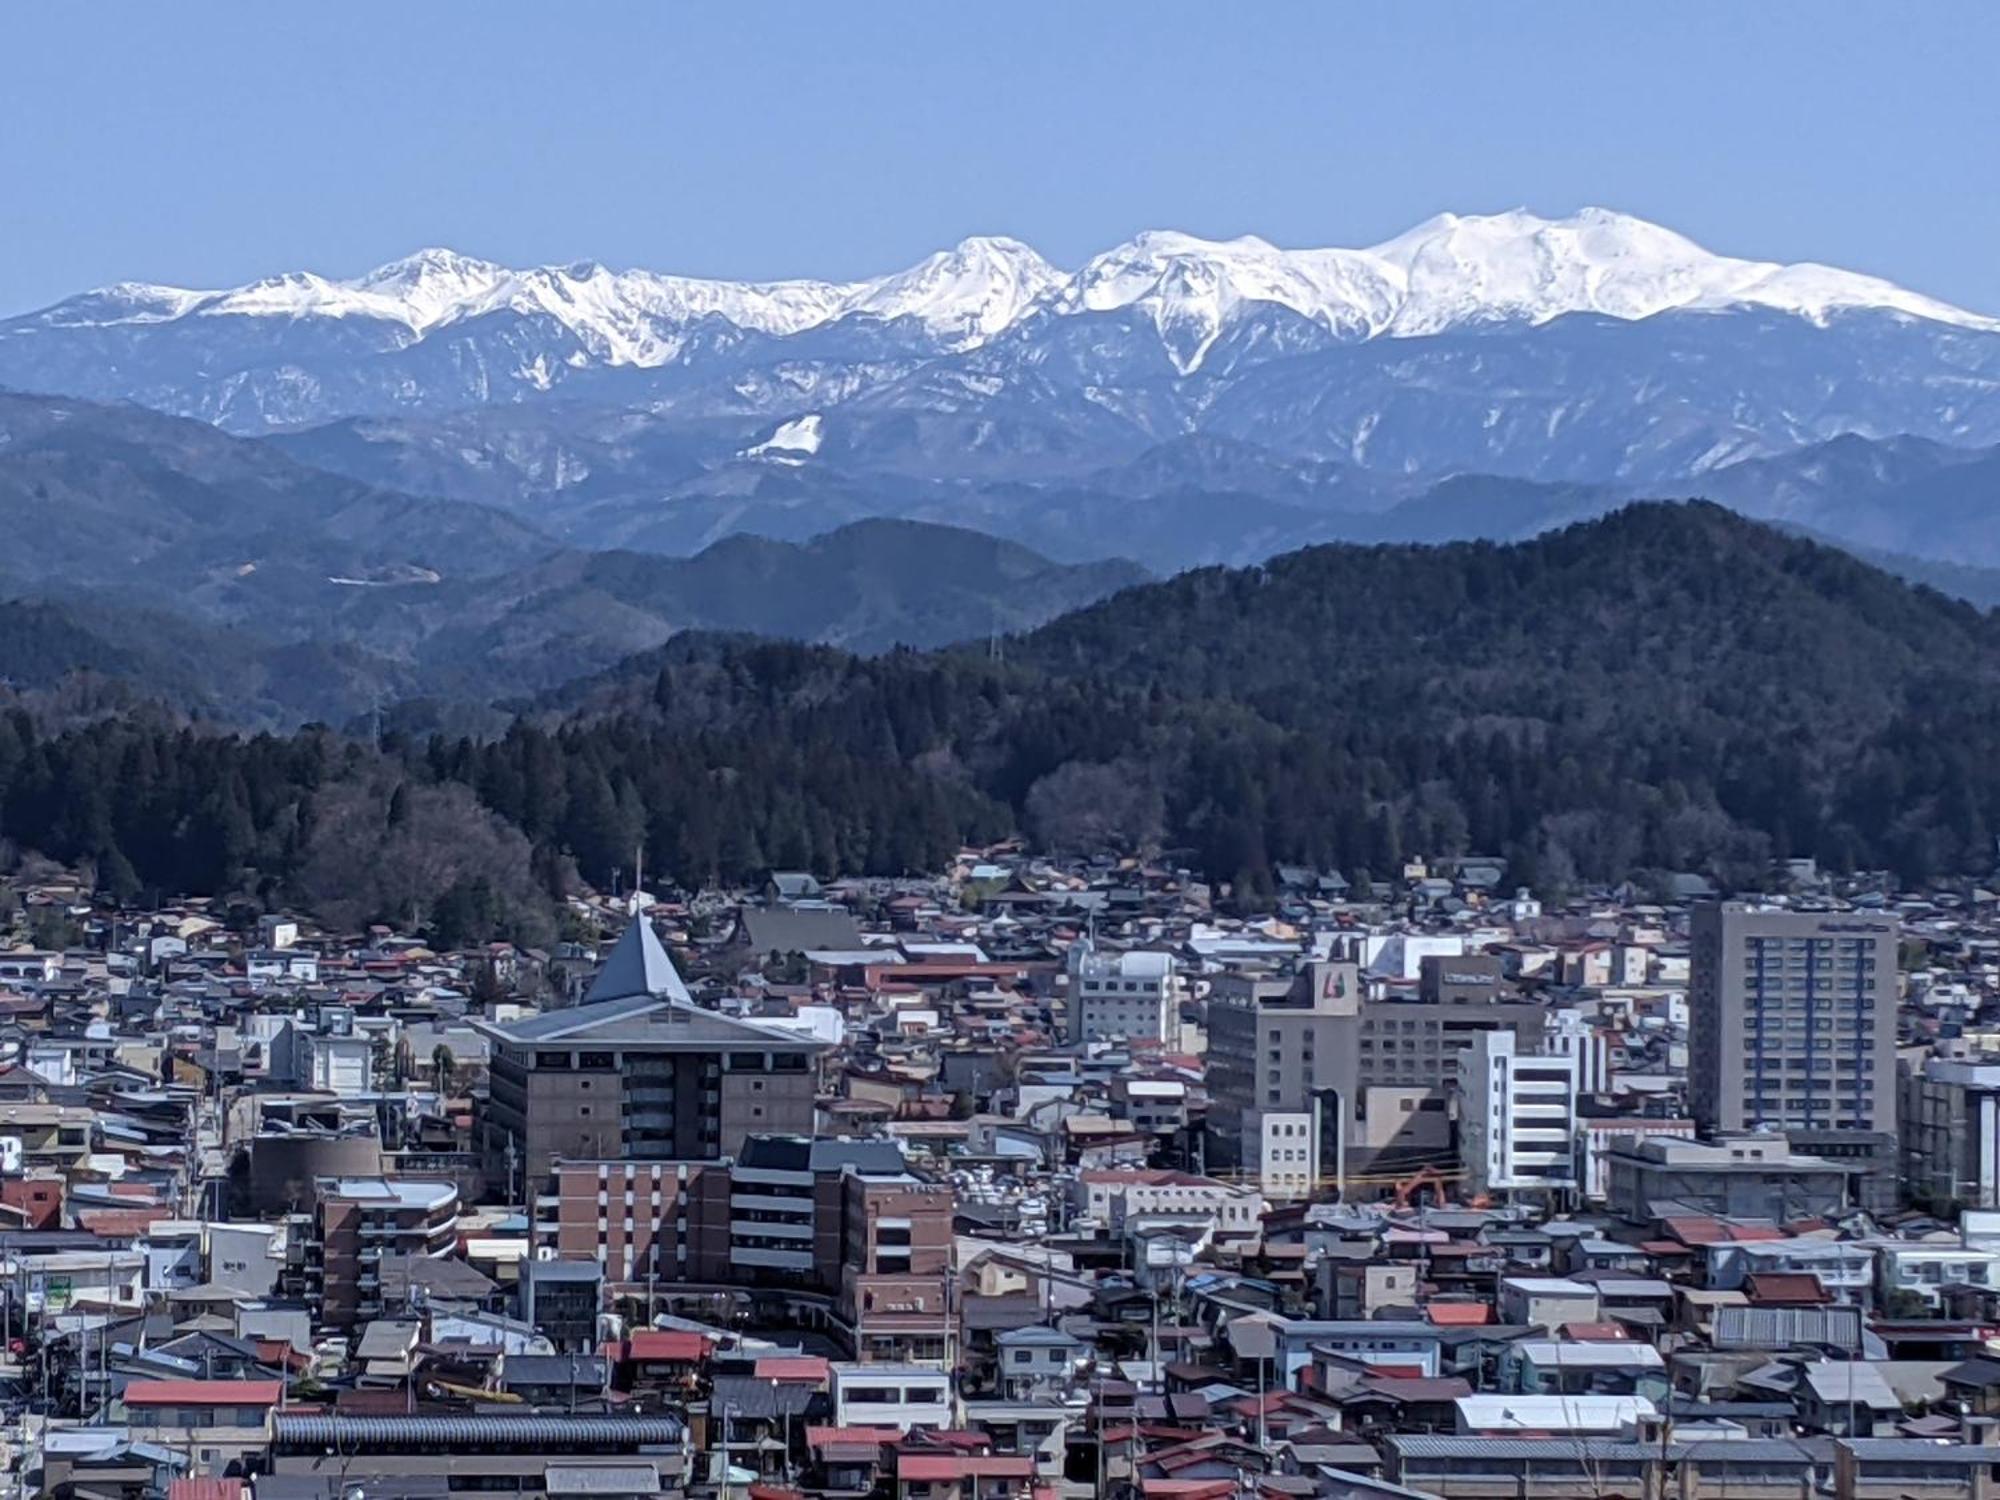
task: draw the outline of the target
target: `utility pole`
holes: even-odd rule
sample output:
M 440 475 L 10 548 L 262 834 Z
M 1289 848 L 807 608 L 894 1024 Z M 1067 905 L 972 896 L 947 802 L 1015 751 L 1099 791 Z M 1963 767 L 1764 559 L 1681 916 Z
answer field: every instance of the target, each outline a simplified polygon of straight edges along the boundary
M 1268 1356 L 1260 1355 L 1258 1361 L 1258 1444 L 1260 1451 L 1268 1451 L 1267 1396 L 1267 1384 Z
M 1158 1392 L 1164 1391 L 1164 1380 L 1160 1356 L 1160 1297 L 1158 1284 L 1156 1279 L 1152 1288 L 1151 1311 L 1151 1376 L 1154 1389 Z

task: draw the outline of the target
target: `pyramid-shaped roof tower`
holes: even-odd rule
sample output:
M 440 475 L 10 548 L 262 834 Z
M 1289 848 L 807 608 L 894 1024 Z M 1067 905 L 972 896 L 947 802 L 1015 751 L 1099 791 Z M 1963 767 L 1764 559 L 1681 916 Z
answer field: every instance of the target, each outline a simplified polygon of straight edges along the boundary
M 586 1004 L 645 996 L 665 998 L 692 1005 L 692 997 L 648 919 L 642 913 L 632 919 L 600 969 L 582 1003 Z

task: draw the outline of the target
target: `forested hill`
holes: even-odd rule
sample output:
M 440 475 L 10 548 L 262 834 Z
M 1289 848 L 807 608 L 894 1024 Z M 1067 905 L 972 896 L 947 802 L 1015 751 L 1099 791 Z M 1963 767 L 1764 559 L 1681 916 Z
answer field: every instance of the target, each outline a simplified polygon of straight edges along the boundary
M 1214 876 L 1261 885 L 1272 863 L 1298 859 L 1382 872 L 1409 852 L 1466 849 L 1508 854 L 1519 880 L 1615 879 L 1641 869 L 1701 870 L 1735 883 L 1760 878 L 1773 857 L 1811 853 L 1836 866 L 1892 865 L 1910 877 L 1990 867 L 2000 796 L 2000 618 L 1893 577 L 1846 554 L 1701 503 L 1640 505 L 1520 544 L 1311 548 L 1248 570 L 1207 569 L 1118 595 L 1007 643 L 1004 669 L 966 654 L 894 659 L 861 671 L 841 658 L 683 644 L 567 698 L 565 710 L 660 724 L 802 723 L 840 743 L 889 743 L 900 758 L 941 763 L 1009 806 L 1046 840 L 1155 836 L 1186 846 Z M 665 716 L 650 701 L 664 683 L 680 695 Z
M 648 867 L 685 882 L 753 876 L 770 865 L 886 871 L 935 867 L 964 836 L 988 837 L 1018 823 L 1052 846 L 1161 841 L 1254 902 L 1281 860 L 1385 872 L 1410 852 L 1504 854 L 1514 881 L 1558 886 L 1655 870 L 1698 870 L 1735 885 L 1760 879 L 1774 857 L 1809 853 L 1836 867 L 1891 865 L 1907 877 L 1989 872 L 2000 819 L 2000 622 L 1967 606 L 1904 584 L 1839 552 L 1697 505 L 1643 505 L 1519 545 L 1310 549 L 1245 572 L 1212 570 L 1134 589 L 1008 643 L 1000 662 L 980 649 L 859 659 L 831 649 L 683 637 L 526 715 L 500 740 L 390 739 L 386 756 L 267 739 L 239 744 L 110 722 L 47 741 L 19 714 L 0 735 L 0 831 L 61 857 L 95 856 L 122 881 L 199 888 L 242 885 L 338 904 L 341 915 L 437 916 L 453 936 L 507 928 L 574 870 L 602 882 L 644 841 Z M 422 854 L 443 844 L 470 853 L 427 877 Z
M 1274 722 L 1303 724 L 1361 711 L 1458 730 L 1490 718 L 1614 724 L 1704 713 L 1748 731 L 1761 713 L 1835 730 L 1878 721 L 1917 683 L 1935 678 L 1992 678 L 2000 665 L 2000 621 L 1950 597 L 1909 585 L 1847 553 L 1763 526 L 1714 505 L 1639 505 L 1523 543 L 1312 547 L 1250 569 L 1205 569 L 1065 615 L 1013 647 L 1015 658 L 1053 673 L 1248 703 Z

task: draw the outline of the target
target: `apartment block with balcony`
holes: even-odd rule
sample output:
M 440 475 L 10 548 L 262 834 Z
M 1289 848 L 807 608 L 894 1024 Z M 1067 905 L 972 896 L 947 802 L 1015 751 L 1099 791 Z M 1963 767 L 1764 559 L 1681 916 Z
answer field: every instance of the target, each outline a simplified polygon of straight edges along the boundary
M 730 1163 L 722 1162 L 637 1162 L 631 1160 L 558 1162 L 535 1206 L 534 1240 L 537 1250 L 568 1260 L 597 1260 L 609 1281 L 628 1283 L 720 1283 L 730 1281 L 729 1242 Z
M 920 1428 L 943 1430 L 953 1426 L 955 1411 L 952 1374 L 934 1368 L 885 1364 L 836 1362 L 830 1369 L 835 1422 L 839 1428 L 876 1427 L 904 1433 Z
M 445 1258 L 457 1249 L 459 1194 L 453 1183 L 403 1178 L 321 1179 L 316 1185 L 314 1232 L 307 1258 L 308 1291 L 318 1302 L 322 1322 L 332 1328 L 350 1328 L 383 1312 L 379 1269 L 384 1254 Z
M 1576 1057 L 1569 1055 L 1539 1056 L 1523 1053 L 1513 1032 L 1496 1030 L 1476 1035 L 1468 1052 L 1463 1075 L 1465 1090 L 1461 1128 L 1461 1154 L 1469 1191 L 1490 1193 L 1569 1191 L 1577 1186 Z
M 924 1182 L 912 1177 L 869 1178 L 851 1170 L 842 1177 L 844 1235 L 840 1291 L 836 1311 L 859 1361 L 949 1366 L 955 1359 L 953 1324 L 947 1299 L 955 1195 L 949 1184 Z
M 955 1197 L 950 1186 L 912 1176 L 899 1149 L 888 1141 L 759 1136 L 747 1139 L 738 1160 L 717 1162 L 562 1162 L 535 1203 L 536 1250 L 567 1260 L 595 1260 L 613 1284 L 703 1284 L 800 1293 L 824 1301 L 834 1328 L 862 1358 L 943 1362 L 951 1356 L 946 1280 Z
M 1721 902 L 1695 908 L 1691 925 L 1690 1046 L 1689 1094 L 1693 1117 L 1706 1134 L 1780 1129 L 1800 1152 L 1861 1165 L 1854 1185 L 1859 1206 L 1884 1214 L 1898 1204 L 1896 1053 L 1900 925 L 1894 916 L 1862 911 L 1793 909 L 1742 902 Z

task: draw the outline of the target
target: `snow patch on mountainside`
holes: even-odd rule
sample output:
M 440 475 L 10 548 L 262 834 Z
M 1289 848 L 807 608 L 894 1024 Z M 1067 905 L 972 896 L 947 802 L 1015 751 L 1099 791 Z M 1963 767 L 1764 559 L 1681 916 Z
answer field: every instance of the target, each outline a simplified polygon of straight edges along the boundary
M 814 412 L 789 420 L 779 425 L 769 438 L 742 451 L 742 456 L 748 458 L 764 458 L 783 463 L 797 464 L 818 451 L 823 440 L 824 427 L 822 414 Z

